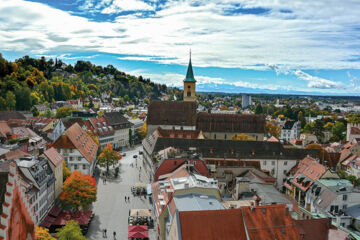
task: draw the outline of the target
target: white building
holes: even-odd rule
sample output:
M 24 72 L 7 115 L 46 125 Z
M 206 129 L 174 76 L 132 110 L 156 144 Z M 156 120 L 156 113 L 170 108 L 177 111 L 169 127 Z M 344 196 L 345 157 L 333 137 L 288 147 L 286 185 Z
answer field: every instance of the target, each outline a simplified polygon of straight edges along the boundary
M 286 121 L 281 131 L 280 139 L 285 141 L 288 142 L 292 139 L 299 138 L 300 136 L 301 125 L 299 121 Z
M 109 124 L 115 131 L 113 138 L 113 145 L 114 149 L 117 149 L 128 146 L 130 145 L 129 138 L 129 129 L 131 129 L 131 125 L 133 125 L 119 112 L 107 112 L 103 114 Z
M 244 109 L 252 105 L 252 103 L 251 96 L 246 94 L 243 94 L 242 97 L 242 108 Z
M 94 168 L 96 163 L 96 158 L 98 147 L 96 143 L 88 134 L 84 129 L 83 130 L 77 122 L 69 128 L 54 142 L 53 146 L 63 157 L 71 171 L 78 170 L 84 174 L 88 174 L 93 175 Z

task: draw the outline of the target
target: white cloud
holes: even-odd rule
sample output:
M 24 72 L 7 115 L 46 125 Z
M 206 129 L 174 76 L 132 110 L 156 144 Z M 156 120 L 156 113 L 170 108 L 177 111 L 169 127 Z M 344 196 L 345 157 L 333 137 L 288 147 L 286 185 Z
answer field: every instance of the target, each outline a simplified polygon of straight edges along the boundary
M 272 68 L 279 74 L 295 74 L 300 80 L 306 80 L 309 88 L 343 88 L 338 82 L 312 76 L 302 71 L 308 69 L 360 69 L 359 61 L 348 61 L 360 55 L 360 40 L 356 28 L 360 19 L 357 1 L 347 0 L 343 2 L 323 0 L 311 1 L 265 0 L 261 1 L 245 0 L 198 0 L 195 7 L 192 0 L 175 1 L 170 0 L 162 5 L 162 10 L 157 11 L 154 17 L 144 18 L 138 17 L 138 13 L 117 17 L 113 22 L 95 22 L 83 17 L 74 16 L 69 13 L 39 3 L 16 0 L 0 0 L 0 45 L 2 50 L 11 51 L 29 51 L 34 54 L 44 54 L 56 52 L 102 52 L 127 55 L 122 59 L 135 60 L 154 61 L 166 64 L 188 64 L 188 48 L 193 49 L 193 66 L 254 69 L 261 70 Z M 155 1 L 146 3 L 140 0 L 103 0 L 99 2 L 87 0 L 82 6 L 84 10 L 115 14 L 122 11 L 135 11 L 154 10 Z M 224 13 L 224 9 L 234 9 L 233 3 L 239 3 L 246 8 L 265 8 L 270 10 L 267 15 L 239 14 L 230 17 Z M 201 82 L 208 80 L 197 77 Z M 221 78 L 213 81 L 222 82 Z

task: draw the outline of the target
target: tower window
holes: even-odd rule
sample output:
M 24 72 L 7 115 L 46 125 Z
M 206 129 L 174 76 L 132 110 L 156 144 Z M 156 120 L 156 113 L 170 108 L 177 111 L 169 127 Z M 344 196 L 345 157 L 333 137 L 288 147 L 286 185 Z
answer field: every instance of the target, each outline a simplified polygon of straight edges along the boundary
M 191 96 L 191 92 L 189 90 L 187 93 L 188 98 L 189 97 Z
M 190 85 L 189 84 L 188 89 L 190 89 Z

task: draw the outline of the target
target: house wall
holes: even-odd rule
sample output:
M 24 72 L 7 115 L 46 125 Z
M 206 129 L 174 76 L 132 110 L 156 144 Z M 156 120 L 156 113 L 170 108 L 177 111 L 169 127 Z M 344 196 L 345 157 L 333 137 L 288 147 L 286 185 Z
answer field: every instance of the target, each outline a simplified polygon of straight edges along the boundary
M 123 128 L 125 129 L 121 129 L 115 130 L 115 132 L 113 138 L 113 147 L 116 148 L 122 147 L 129 146 L 129 129 L 131 128 Z
M 299 138 L 300 136 L 300 131 L 301 127 L 300 126 L 300 122 L 295 122 L 292 128 L 293 129 L 282 129 L 281 132 L 280 139 L 284 140 L 288 142 L 292 139 Z
M 55 180 L 54 189 L 54 197 L 57 198 L 58 198 L 62 190 L 63 180 L 63 165 L 61 162 L 57 167 L 53 165 L 51 161 L 49 161 L 49 164 L 51 168 L 54 173 L 56 181 Z
M 84 174 L 88 174 L 92 175 L 93 171 L 94 161 L 90 164 L 82 155 L 77 149 L 57 149 L 62 156 L 63 156 L 65 161 L 66 161 L 68 168 L 72 171 L 81 171 L 83 175 Z
M 176 240 L 180 239 L 179 237 L 179 233 L 180 229 L 178 227 L 179 224 L 177 215 L 175 213 L 175 216 L 173 218 L 168 235 L 168 240 Z
M 181 130 L 196 130 L 196 127 L 194 126 L 188 126 L 172 125 L 153 125 L 149 124 L 148 126 L 147 124 L 147 137 L 150 133 L 151 135 L 157 128 L 162 127 L 160 128 L 165 129 L 172 130 L 170 129 Z
M 264 133 L 249 133 L 231 132 L 203 132 L 204 136 L 209 139 L 215 139 L 230 140 L 234 135 L 239 134 L 245 134 L 252 138 L 256 141 L 263 141 L 264 139 Z
M 351 141 L 356 138 L 360 138 L 360 135 L 358 134 L 349 134 L 351 133 L 351 129 L 352 127 L 356 127 L 360 129 L 360 123 L 347 123 L 347 128 L 346 139 L 347 141 Z

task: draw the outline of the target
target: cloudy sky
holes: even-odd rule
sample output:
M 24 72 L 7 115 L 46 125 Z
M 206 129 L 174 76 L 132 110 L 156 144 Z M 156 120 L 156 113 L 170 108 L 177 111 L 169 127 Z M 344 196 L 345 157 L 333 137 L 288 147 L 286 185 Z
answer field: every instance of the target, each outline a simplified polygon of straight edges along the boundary
M 128 73 L 150 78 L 154 81 L 164 83 L 170 86 L 182 86 L 191 47 L 194 70 L 198 84 L 198 90 L 207 91 L 283 93 L 293 94 L 300 93 L 339 95 L 360 95 L 360 0 L 257 0 L 121 0 L 36 0 L 32 1 L 12 0 L 0 0 L 0 52 L 8 59 L 13 60 L 24 55 L 57 57 L 68 63 L 73 63 L 80 59 L 87 60 L 103 65 L 111 64 Z

